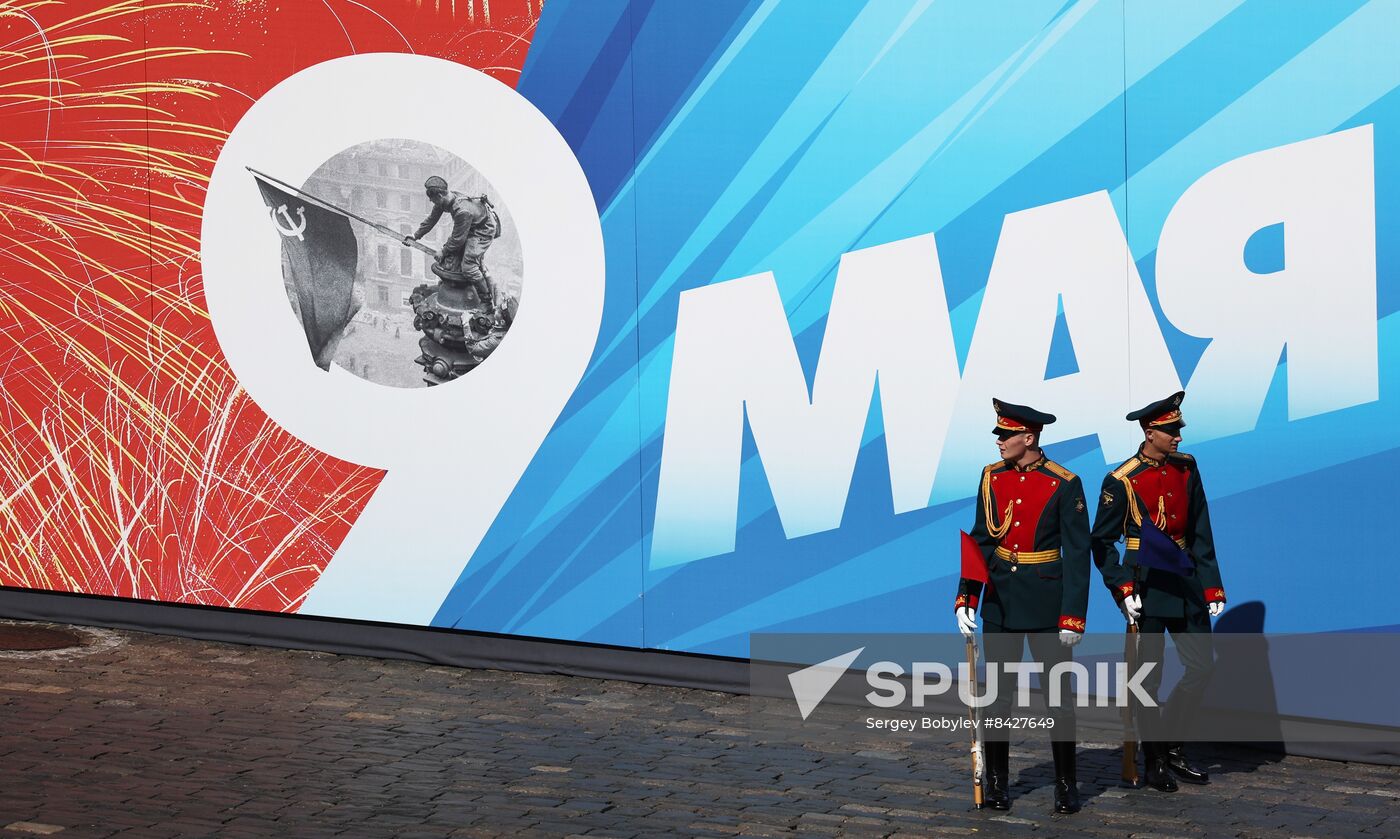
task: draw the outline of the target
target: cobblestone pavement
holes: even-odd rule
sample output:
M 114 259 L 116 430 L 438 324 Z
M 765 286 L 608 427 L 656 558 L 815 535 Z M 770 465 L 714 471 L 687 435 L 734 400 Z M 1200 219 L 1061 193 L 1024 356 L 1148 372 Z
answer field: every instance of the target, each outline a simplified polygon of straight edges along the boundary
M 1400 769 L 1295 758 L 1271 761 L 1241 748 L 1197 752 L 1215 781 L 1171 795 L 1117 787 L 1118 752 L 1106 745 L 1081 748 L 1080 783 L 1086 806 L 1078 816 L 1051 816 L 1048 749 L 1012 749 L 1014 807 L 1007 815 L 970 811 L 965 783 L 966 751 L 953 744 L 852 750 L 849 745 L 754 744 L 745 730 L 748 699 L 719 693 L 577 678 L 434 667 L 413 663 L 248 647 L 132 633 L 89 631 L 97 642 L 79 651 L 0 655 L 0 836 L 264 837 L 649 836 L 891 836 L 1272 836 L 1351 837 L 1400 835 Z

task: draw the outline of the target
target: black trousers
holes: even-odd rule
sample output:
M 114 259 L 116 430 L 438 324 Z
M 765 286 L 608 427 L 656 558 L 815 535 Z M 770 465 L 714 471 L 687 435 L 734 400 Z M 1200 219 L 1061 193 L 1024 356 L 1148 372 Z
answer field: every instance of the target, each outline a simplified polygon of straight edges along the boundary
M 1029 645 L 1032 659 L 1044 666 L 1040 678 L 1042 689 L 1041 703 L 1054 724 L 1049 733 L 1051 741 L 1074 742 L 1077 738 L 1077 725 L 1073 693 L 1068 676 L 1062 681 L 1060 708 L 1049 708 L 1049 672 L 1057 664 L 1072 660 L 1072 649 L 1061 644 L 1058 627 L 1033 630 L 1008 630 L 1000 625 L 984 619 L 983 641 L 987 664 L 997 664 L 997 697 L 986 710 L 986 719 L 1033 716 L 1028 708 L 1014 708 L 1017 674 L 1005 672 L 1004 663 L 1022 661 L 1025 645 Z M 989 725 L 984 729 L 986 740 L 1006 742 L 1014 729 Z
M 1188 739 L 1214 668 L 1213 642 L 1209 617 L 1202 614 L 1183 618 L 1162 618 L 1144 615 L 1139 620 L 1139 661 L 1156 665 L 1142 682 L 1145 692 L 1158 702 L 1159 708 L 1137 708 L 1140 738 L 1145 742 L 1180 742 Z M 1159 692 L 1162 680 L 1166 635 L 1170 632 L 1185 672 L 1167 700 L 1162 702 Z

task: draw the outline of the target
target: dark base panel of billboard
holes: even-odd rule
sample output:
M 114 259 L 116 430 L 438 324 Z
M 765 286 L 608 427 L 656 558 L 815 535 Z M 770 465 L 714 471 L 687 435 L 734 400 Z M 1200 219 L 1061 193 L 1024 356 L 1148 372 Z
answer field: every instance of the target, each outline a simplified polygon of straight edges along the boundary
M 0 587 L 0 618 L 6 618 L 105 627 L 233 643 L 415 661 L 437 665 L 576 676 L 721 691 L 736 694 L 748 693 L 748 660 L 742 659 L 668 652 L 469 631 L 175 604 L 91 595 L 46 592 Z
M 437 665 L 586 677 L 746 694 L 751 686 L 748 660 L 476 632 L 172 604 L 100 596 L 45 592 L 0 587 L 0 618 L 106 627 L 214 641 L 414 661 Z M 1267 751 L 1281 748 L 1288 754 L 1342 761 L 1400 765 L 1400 752 L 1390 745 L 1327 740 L 1330 722 L 1308 721 L 1308 741 L 1266 745 Z

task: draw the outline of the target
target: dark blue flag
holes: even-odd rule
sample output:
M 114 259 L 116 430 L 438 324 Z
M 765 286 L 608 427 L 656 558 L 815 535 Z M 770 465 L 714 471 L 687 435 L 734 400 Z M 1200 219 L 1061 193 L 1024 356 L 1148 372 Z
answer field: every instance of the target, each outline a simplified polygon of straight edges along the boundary
M 1186 577 L 1194 571 L 1194 565 L 1184 550 L 1172 539 L 1164 533 L 1148 518 L 1144 517 L 1141 524 L 1140 540 L 1137 561 L 1141 567 L 1163 571 Z

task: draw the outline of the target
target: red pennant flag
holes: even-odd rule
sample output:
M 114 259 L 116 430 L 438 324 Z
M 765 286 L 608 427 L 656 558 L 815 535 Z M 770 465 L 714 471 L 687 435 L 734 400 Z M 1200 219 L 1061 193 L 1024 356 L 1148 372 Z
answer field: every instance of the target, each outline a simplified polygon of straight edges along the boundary
M 989 579 L 985 556 L 977 543 L 968 533 L 960 531 L 961 541 L 961 578 L 987 584 Z

